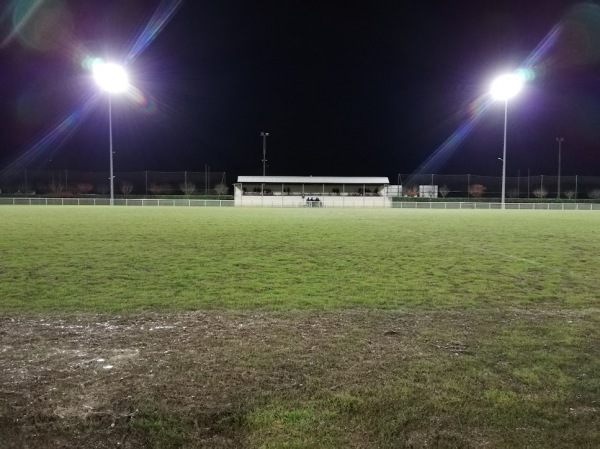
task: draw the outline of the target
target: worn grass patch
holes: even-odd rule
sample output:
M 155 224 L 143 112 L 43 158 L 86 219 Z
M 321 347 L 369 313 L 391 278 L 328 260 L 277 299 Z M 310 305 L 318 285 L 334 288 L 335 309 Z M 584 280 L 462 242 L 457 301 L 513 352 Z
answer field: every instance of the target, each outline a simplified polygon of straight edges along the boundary
M 289 448 L 506 447 L 598 447 L 600 443 L 599 423 L 600 371 L 599 316 L 597 311 L 555 312 L 510 309 L 483 311 L 328 311 L 143 314 L 127 316 L 76 315 L 58 318 L 14 317 L 1 320 L 0 399 L 0 436 L 6 447 L 148 447 Z

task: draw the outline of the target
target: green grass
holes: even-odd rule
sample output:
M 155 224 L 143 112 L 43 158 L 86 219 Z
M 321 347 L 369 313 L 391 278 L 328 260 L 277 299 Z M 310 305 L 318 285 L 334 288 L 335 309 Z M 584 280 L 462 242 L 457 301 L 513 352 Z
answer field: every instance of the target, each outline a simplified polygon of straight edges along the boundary
M 551 307 L 584 307 L 596 301 L 596 264 L 600 246 L 596 212 L 498 211 L 312 210 L 291 210 L 154 208 L 52 207 L 6 207 L 2 209 L 0 253 L 0 311 L 108 311 L 146 309 L 278 309 L 371 307 L 386 308 L 409 307 L 477 307 L 543 303 Z
M 0 440 L 12 447 L 94 447 L 335 448 L 600 447 L 600 298 L 597 287 L 600 234 L 597 211 L 509 211 L 351 210 L 76 207 L 6 207 L 0 208 Z

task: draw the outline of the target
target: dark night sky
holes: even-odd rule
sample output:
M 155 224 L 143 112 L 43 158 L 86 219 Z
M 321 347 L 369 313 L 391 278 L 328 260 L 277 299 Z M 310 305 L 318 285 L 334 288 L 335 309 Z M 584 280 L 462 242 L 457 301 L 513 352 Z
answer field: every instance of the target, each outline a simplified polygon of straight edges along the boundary
M 345 1 L 223 0 L 206 2 L 185 0 L 161 32 L 130 65 L 132 83 L 142 92 L 142 102 L 120 97 L 113 102 L 115 170 L 203 171 L 206 163 L 215 171 L 226 171 L 231 182 L 238 175 L 262 174 L 262 130 L 271 133 L 267 141 L 268 175 L 304 175 L 394 176 L 415 171 L 473 114 L 496 73 L 519 68 L 556 25 L 563 27 L 553 45 L 541 53 L 534 67 L 535 77 L 509 106 L 508 176 L 530 169 L 532 174 L 555 174 L 557 169 L 557 136 L 564 137 L 563 174 L 600 174 L 600 6 L 557 0 L 415 1 Z M 125 56 L 156 10 L 164 10 L 177 1 L 141 0 L 47 0 L 16 33 L 15 19 L 28 0 L 0 2 L 0 169 L 35 169 L 108 170 L 108 121 L 106 96 L 99 96 L 87 113 L 57 128 L 61 121 L 82 107 L 97 89 L 81 62 L 90 54 L 112 55 L 115 61 Z M 503 104 L 493 104 L 466 137 L 451 148 L 444 162 L 428 166 L 426 172 L 501 175 Z

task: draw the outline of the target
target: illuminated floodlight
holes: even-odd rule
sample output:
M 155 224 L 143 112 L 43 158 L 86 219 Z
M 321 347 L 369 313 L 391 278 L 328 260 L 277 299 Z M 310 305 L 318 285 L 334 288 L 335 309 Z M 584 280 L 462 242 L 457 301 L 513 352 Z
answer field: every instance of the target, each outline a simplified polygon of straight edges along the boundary
M 101 59 L 97 57 L 91 64 L 93 76 L 96 82 L 102 89 L 108 93 L 108 98 L 109 144 L 110 180 L 110 205 L 114 206 L 114 185 L 113 162 L 112 116 L 112 105 L 111 98 L 112 94 L 122 93 L 127 90 L 129 86 L 129 82 L 127 74 L 124 68 L 117 64 L 105 62 Z
M 506 184 L 506 163 L 507 141 L 507 126 L 508 104 L 508 100 L 514 97 L 519 93 L 523 86 L 525 79 L 520 73 L 514 73 L 510 74 L 507 74 L 497 77 L 492 84 L 490 92 L 491 96 L 496 100 L 500 100 L 504 101 L 505 110 L 504 113 L 504 139 L 502 163 L 502 179 L 501 202 L 501 208 L 505 210 Z
M 129 83 L 128 75 L 124 68 L 118 64 L 105 62 L 101 60 L 95 60 L 92 67 L 93 76 L 97 84 L 104 90 L 110 93 L 119 93 L 127 90 Z
M 490 92 L 494 99 L 499 100 L 506 101 L 516 96 L 522 88 L 524 83 L 524 79 L 522 75 L 518 73 L 508 74 L 499 76 L 493 81 Z

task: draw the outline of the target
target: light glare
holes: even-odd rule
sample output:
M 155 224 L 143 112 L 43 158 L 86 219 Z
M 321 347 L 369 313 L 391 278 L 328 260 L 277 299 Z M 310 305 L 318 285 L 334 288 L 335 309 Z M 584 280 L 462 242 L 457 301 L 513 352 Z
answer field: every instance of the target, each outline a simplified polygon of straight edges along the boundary
M 510 99 L 517 95 L 523 86 L 524 80 L 520 74 L 506 74 L 500 76 L 493 81 L 491 88 L 491 94 L 494 99 L 499 100 L 503 100 L 505 101 Z
M 92 70 L 95 81 L 102 89 L 110 93 L 118 93 L 127 90 L 129 83 L 128 76 L 124 68 L 117 64 L 104 62 L 101 60 L 95 60 L 92 66 Z

